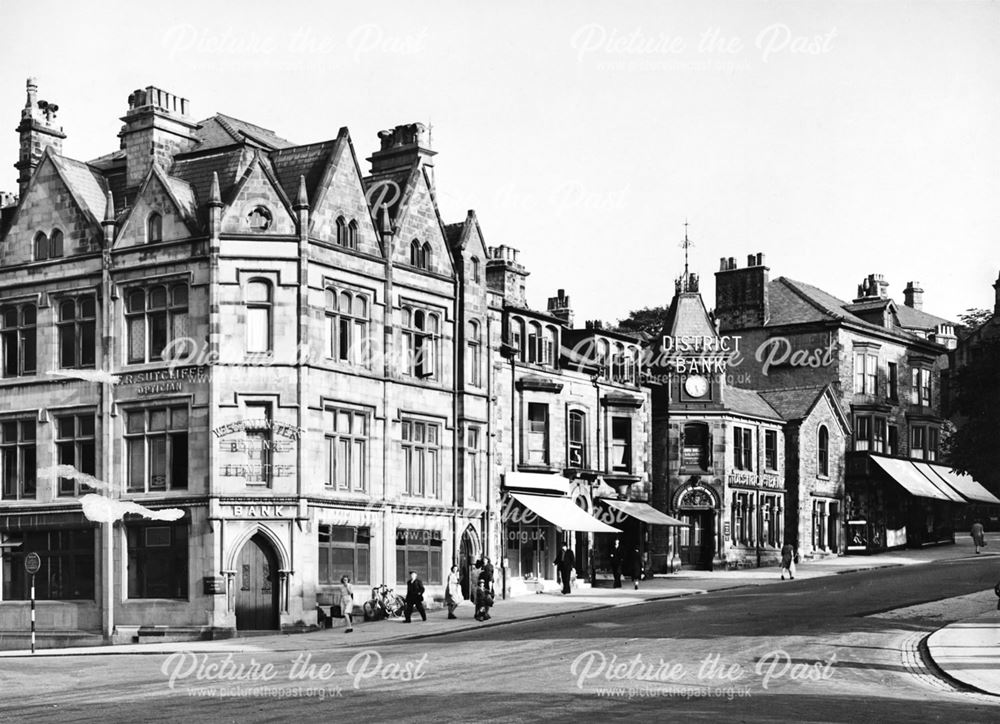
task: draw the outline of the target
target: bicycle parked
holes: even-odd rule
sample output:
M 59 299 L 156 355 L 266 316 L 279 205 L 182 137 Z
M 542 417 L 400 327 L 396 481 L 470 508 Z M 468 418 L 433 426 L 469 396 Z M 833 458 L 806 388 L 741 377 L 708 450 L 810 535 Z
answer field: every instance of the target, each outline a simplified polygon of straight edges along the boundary
M 394 590 L 383 584 L 372 588 L 372 594 L 370 599 L 363 604 L 364 621 L 371 621 L 386 618 L 399 618 L 403 614 L 405 602 L 403 597 L 395 594 Z

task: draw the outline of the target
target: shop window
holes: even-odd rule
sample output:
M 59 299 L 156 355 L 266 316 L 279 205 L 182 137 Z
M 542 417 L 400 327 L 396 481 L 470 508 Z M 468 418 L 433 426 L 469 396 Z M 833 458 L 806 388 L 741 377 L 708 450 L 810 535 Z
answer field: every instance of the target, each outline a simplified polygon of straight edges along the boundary
M 327 357 L 340 362 L 370 366 L 371 358 L 369 331 L 369 313 L 370 305 L 368 295 L 348 290 L 339 290 L 331 287 L 326 289 L 326 337 Z
M 328 524 L 320 524 L 318 531 L 318 583 L 331 585 L 338 584 L 344 575 L 349 575 L 354 584 L 370 584 L 370 561 L 371 533 L 369 527 L 336 526 Z
M 733 545 L 748 545 L 752 534 L 751 527 L 751 519 L 752 509 L 750 493 L 746 492 L 735 492 L 733 496 L 733 500 L 731 512 L 731 533 Z
M 740 427 L 734 427 L 734 462 L 736 470 L 752 471 L 754 468 L 753 463 L 752 430 Z
M 128 598 L 133 599 L 188 599 L 188 526 L 186 522 L 175 522 L 171 524 L 159 524 L 151 525 L 126 523 L 128 547 Z
M 331 408 L 326 410 L 326 426 L 327 474 L 326 485 L 340 490 L 362 492 L 366 489 L 367 454 L 368 440 L 368 417 L 365 412 L 349 409 Z
M 145 288 L 134 288 L 126 292 L 125 302 L 127 333 L 127 358 L 129 363 L 144 363 L 163 359 L 165 348 L 175 342 L 187 338 L 188 314 L 188 288 L 186 284 L 156 285 Z
M 70 465 L 78 471 L 92 476 L 96 474 L 95 418 L 93 413 L 72 415 L 55 417 L 56 445 L 57 457 L 59 465 Z M 60 478 L 58 482 L 58 495 L 63 496 L 73 496 L 93 492 L 93 488 L 74 479 Z
M 817 465 L 818 463 L 817 475 L 824 477 L 828 477 L 830 473 L 829 464 L 830 460 L 829 439 L 829 433 L 828 429 L 825 425 L 821 425 L 818 432 L 817 451 Z
M 188 488 L 188 408 L 183 406 L 149 408 L 127 411 L 125 415 L 125 431 L 127 483 L 128 492 L 145 492 L 184 489 Z
M 409 578 L 409 571 L 415 571 L 419 579 L 426 585 L 438 585 L 442 583 L 442 537 L 440 531 L 412 529 L 397 529 L 396 540 L 396 576 L 398 585 L 404 585 Z
M 35 577 L 35 597 L 39 600 L 95 600 L 95 542 L 94 527 L 75 529 L 65 529 L 50 531 L 27 531 L 8 534 L 6 542 L 22 544 L 10 550 L 8 565 L 3 566 L 3 594 L 5 600 L 29 600 L 30 594 L 31 576 L 26 573 L 23 560 L 28 553 L 37 553 L 41 559 L 41 566 Z
M 629 474 L 632 470 L 632 421 L 630 417 L 612 417 L 611 472 Z
M 710 443 L 709 426 L 705 423 L 688 423 L 684 425 L 682 444 L 682 464 L 684 468 L 690 469 L 707 470 L 709 465 Z
M 59 352 L 61 368 L 89 368 L 95 366 L 96 343 L 96 299 L 90 295 L 76 299 L 67 299 L 59 303 Z
M 272 311 L 273 305 L 271 284 L 267 280 L 259 279 L 249 280 L 246 289 L 246 351 L 252 353 L 263 353 L 272 350 Z
M 0 475 L 2 475 L 2 492 L 4 500 L 31 499 L 36 498 L 36 472 L 37 468 L 36 435 L 36 420 L 7 420 L 0 421 Z
M 35 305 L 30 303 L 15 305 L 8 305 L 0 308 L 0 344 L 2 348 L 3 376 L 7 378 L 31 375 L 36 373 L 37 338 L 36 315 Z
M 771 471 L 777 470 L 778 451 L 777 450 L 777 431 L 771 430 L 766 430 L 764 439 L 765 445 L 765 469 Z
M 401 421 L 402 429 L 402 447 L 405 469 L 405 493 L 410 496 L 436 498 L 441 498 L 441 445 L 439 424 L 415 420 L 405 419 Z
M 580 469 L 587 468 L 588 462 L 586 439 L 586 416 L 584 412 L 577 410 L 570 410 L 568 417 L 568 467 Z
M 548 405 L 543 403 L 533 403 L 528 403 L 528 420 L 524 460 L 527 464 L 538 465 L 547 465 L 549 461 L 549 424 Z

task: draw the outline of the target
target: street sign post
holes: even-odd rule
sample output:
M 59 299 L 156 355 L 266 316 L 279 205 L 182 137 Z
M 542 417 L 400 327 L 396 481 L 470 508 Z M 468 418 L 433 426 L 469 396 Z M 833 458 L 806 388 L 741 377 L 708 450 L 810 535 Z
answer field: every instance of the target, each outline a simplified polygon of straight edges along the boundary
M 35 599 L 35 575 L 40 570 L 41 564 L 41 558 L 36 552 L 30 552 L 25 557 L 24 564 L 26 572 L 31 575 L 30 591 L 31 633 L 31 653 L 34 654 L 36 645 L 36 622 Z

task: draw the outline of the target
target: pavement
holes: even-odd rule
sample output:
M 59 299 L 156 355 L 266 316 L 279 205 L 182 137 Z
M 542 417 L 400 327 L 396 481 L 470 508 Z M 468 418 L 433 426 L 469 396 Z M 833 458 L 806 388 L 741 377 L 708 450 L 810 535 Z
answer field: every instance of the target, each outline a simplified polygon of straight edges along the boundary
M 713 591 L 750 586 L 783 585 L 777 567 L 728 571 L 682 571 L 641 582 L 637 591 L 627 578 L 621 588 L 581 588 L 568 595 L 549 592 L 496 601 L 490 621 L 474 621 L 472 605 L 466 602 L 457 609 L 458 620 L 449 620 L 444 610 L 429 611 L 427 622 L 416 616 L 409 625 L 401 619 L 372 622 L 356 621 L 353 632 L 346 635 L 341 626 L 307 633 L 242 636 L 226 640 L 169 642 L 44 649 L 32 654 L 28 650 L 0 651 L 0 658 L 68 656 L 163 655 L 179 651 L 198 653 L 309 652 L 351 647 L 386 646 L 445 633 L 496 626 L 605 608 L 609 609 L 638 605 L 648 601 L 700 595 Z M 985 592 L 978 593 L 959 611 L 976 614 L 940 628 L 925 640 L 929 656 L 944 675 L 971 689 L 1000 696 L 1000 613 Z M 975 555 L 969 537 L 957 534 L 955 544 L 869 556 L 840 556 L 798 564 L 796 579 L 810 579 L 853 572 L 967 558 Z M 988 534 L 991 544 L 982 555 L 996 558 L 1000 579 L 1000 534 Z

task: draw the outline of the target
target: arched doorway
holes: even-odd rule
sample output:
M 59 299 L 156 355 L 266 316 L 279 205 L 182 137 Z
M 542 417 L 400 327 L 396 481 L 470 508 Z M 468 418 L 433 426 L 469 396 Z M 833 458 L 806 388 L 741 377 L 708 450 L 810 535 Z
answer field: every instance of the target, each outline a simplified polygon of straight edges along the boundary
M 467 600 L 471 598 L 473 582 L 471 580 L 475 561 L 479 556 L 479 550 L 478 537 L 474 529 L 471 525 L 464 531 L 461 539 L 458 564 L 461 580 L 462 595 Z
M 236 599 L 235 606 L 237 630 L 275 630 L 279 628 L 279 595 L 278 558 L 271 544 L 262 534 L 258 533 L 245 543 L 238 556 L 236 570 Z
M 717 504 L 715 497 L 709 489 L 699 484 L 695 484 L 685 489 L 678 495 L 676 504 L 677 516 L 685 525 L 677 528 L 677 552 L 681 565 L 704 570 L 711 570 L 715 551 L 715 525 Z

